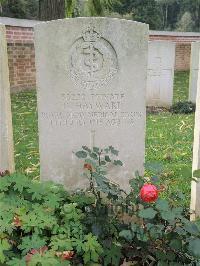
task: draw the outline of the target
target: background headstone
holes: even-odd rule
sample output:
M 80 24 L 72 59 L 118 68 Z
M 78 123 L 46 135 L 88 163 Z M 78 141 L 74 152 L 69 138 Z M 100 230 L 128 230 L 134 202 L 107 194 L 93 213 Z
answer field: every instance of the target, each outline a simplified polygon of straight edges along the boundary
M 0 171 L 9 170 L 10 172 L 14 172 L 14 155 L 13 142 L 12 119 L 11 109 L 10 92 L 9 75 L 8 66 L 7 47 L 5 26 L 0 25 Z
M 148 68 L 147 83 L 146 100 L 147 106 L 153 106 L 168 107 L 172 105 L 173 97 L 173 86 L 174 76 L 175 54 L 175 43 L 167 41 L 149 41 L 148 60 Z
M 193 42 L 191 46 L 191 55 L 190 72 L 189 90 L 189 101 L 191 101 L 194 103 L 196 102 L 197 88 L 198 73 L 199 69 L 200 53 L 200 42 Z
M 147 64 L 148 26 L 144 24 L 125 20 L 104 18 L 78 18 L 74 19 L 67 19 L 43 23 L 35 27 L 35 35 L 38 103 L 41 173 L 41 179 L 46 180 L 53 180 L 64 183 L 66 187 L 71 189 L 83 187 L 86 181 L 80 174 L 83 170 L 83 166 L 75 156 L 73 152 L 77 151 L 84 145 L 92 147 L 96 146 L 104 148 L 111 145 L 120 151 L 120 158 L 124 163 L 124 167 L 110 170 L 110 176 L 125 189 L 128 187 L 128 181 L 136 170 L 143 172 L 145 144 L 145 93 Z
M 200 68 L 198 72 L 197 83 L 197 90 L 196 105 L 195 122 L 194 135 L 193 154 L 193 161 L 192 168 L 193 172 L 200 169 Z M 200 217 L 200 183 L 198 183 L 194 181 L 192 181 L 191 194 L 191 210 L 196 212 L 194 213 L 196 214 L 191 215 L 191 219 L 193 220 L 198 217 Z M 196 180 L 200 181 L 200 178 Z M 199 52 L 199 57 L 200 55 L 200 50 Z

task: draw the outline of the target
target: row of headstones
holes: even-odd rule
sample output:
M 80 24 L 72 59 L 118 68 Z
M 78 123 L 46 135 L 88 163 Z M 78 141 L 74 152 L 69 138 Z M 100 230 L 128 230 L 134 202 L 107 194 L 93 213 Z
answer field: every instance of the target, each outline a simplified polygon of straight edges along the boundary
M 98 147 L 113 146 L 120 151 L 120 157 L 124 163 L 124 168 L 109 168 L 109 174 L 111 179 L 120 184 L 122 188 L 128 190 L 129 180 L 137 169 L 143 175 L 143 170 L 145 150 L 145 136 L 146 108 L 145 95 L 147 75 L 148 49 L 148 25 L 125 20 L 104 18 L 78 18 L 61 20 L 38 24 L 35 28 L 35 37 L 37 85 L 40 153 L 41 175 L 41 180 L 52 180 L 63 183 L 69 189 L 84 187 L 87 180 L 81 175 L 82 167 L 73 152 L 79 150 L 81 146 Z M 13 150 L 11 124 L 11 113 L 5 33 L 5 28 L 1 25 L 1 60 L 0 115 L 1 121 L 0 168 L 14 170 Z M 160 57 L 154 60 L 156 66 L 161 66 Z M 167 72 L 168 62 L 162 70 Z M 160 53 L 164 53 L 160 47 Z M 199 123 L 195 123 L 197 128 Z
M 168 41 L 152 41 L 149 43 L 148 62 L 147 89 L 146 96 L 147 106 L 171 107 L 173 100 L 174 79 L 175 59 L 175 43 Z M 200 42 L 193 42 L 191 46 L 190 76 L 189 87 L 189 96 L 188 100 L 196 104 L 197 87 L 197 83 L 199 67 L 200 55 L 199 57 L 200 47 Z

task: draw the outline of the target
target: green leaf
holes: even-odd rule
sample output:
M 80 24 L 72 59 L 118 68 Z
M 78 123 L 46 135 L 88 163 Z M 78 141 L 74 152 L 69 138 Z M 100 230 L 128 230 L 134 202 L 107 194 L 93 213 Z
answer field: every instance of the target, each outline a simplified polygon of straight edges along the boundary
M 200 169 L 193 171 L 193 177 L 195 177 L 200 178 Z
M 52 236 L 50 246 L 51 246 L 53 250 L 58 251 L 74 250 L 73 249 L 72 242 L 67 236 L 63 234 L 63 235 Z
M 85 265 L 86 264 L 90 262 L 98 262 L 100 254 L 101 255 L 103 251 L 103 250 L 101 246 L 97 240 L 97 238 L 91 234 L 89 234 L 85 236 L 85 243 L 83 247 L 84 252 L 83 257 Z
M 23 256 L 27 254 L 31 249 L 38 249 L 46 245 L 46 240 L 43 239 L 38 235 L 35 234 L 31 236 L 27 236 L 22 238 L 22 242 L 18 247 L 21 251 L 22 249 L 22 254 Z
M 173 239 L 170 243 L 170 247 L 176 250 L 180 250 L 182 247 L 182 241 L 179 239 Z
M 173 214 L 173 212 L 169 210 L 170 211 L 163 212 L 162 210 L 161 215 L 161 216 L 164 220 L 169 221 L 173 221 L 174 220 L 176 216 L 174 212 Z
M 124 238 L 128 241 L 132 241 L 133 237 L 133 235 L 131 231 L 129 230 L 122 230 L 119 234 L 119 236 Z
M 141 218 L 148 219 L 152 219 L 156 216 L 157 212 L 158 211 L 156 211 L 152 208 L 146 208 L 148 209 L 144 209 L 139 211 L 139 215 Z
M 104 264 L 105 266 L 110 265 L 119 265 L 120 259 L 122 254 L 121 251 L 121 246 L 113 244 L 110 249 L 107 249 L 107 247 L 104 251 Z
M 161 211 L 165 211 L 169 210 L 169 205 L 167 200 L 162 199 L 158 199 L 156 203 L 156 208 Z
M 159 174 L 161 173 L 163 169 L 163 165 L 157 162 L 146 162 L 144 166 L 145 166 L 145 170 L 147 170 L 153 172 L 155 174 Z
M 190 253 L 190 254 L 199 259 L 200 259 L 200 240 L 199 238 L 195 238 L 197 239 L 190 240 L 188 249 Z
M 22 259 L 14 258 L 10 261 L 6 263 L 8 264 L 5 265 L 16 266 L 26 266 L 26 263 L 24 258 Z
M 79 151 L 75 153 L 76 156 L 81 159 L 82 158 L 86 158 L 87 157 L 87 153 L 84 151 Z
M 6 258 L 4 254 L 4 251 L 6 251 L 10 250 L 11 247 L 7 239 L 1 239 L 0 242 L 0 262 L 3 263 L 5 262 Z
M 97 160 L 98 160 L 98 157 L 96 153 L 89 153 L 89 155 L 92 159 Z
M 115 150 L 114 147 L 110 146 L 109 147 L 110 151 L 113 155 L 118 156 L 119 152 L 120 151 Z
M 83 149 L 89 152 L 91 152 L 91 149 L 86 146 L 82 146 Z
M 111 162 L 111 160 L 109 156 L 107 154 L 105 157 L 105 161 L 107 162 Z
M 189 233 L 193 235 L 197 235 L 195 236 L 199 235 L 199 229 L 196 224 L 192 223 L 193 222 L 188 222 L 184 227 L 185 230 Z
M 93 147 L 94 154 L 95 153 L 97 153 L 98 154 L 100 149 L 97 147 Z
M 124 166 L 123 165 L 123 163 L 119 160 L 114 160 L 114 165 Z

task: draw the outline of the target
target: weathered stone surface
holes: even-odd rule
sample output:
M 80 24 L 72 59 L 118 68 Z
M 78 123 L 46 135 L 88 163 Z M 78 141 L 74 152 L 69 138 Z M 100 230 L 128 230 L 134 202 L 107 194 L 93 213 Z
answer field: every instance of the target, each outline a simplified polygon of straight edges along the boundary
M 85 181 L 81 175 L 83 166 L 73 153 L 80 149 L 82 145 L 104 147 L 111 145 L 120 151 L 120 157 L 124 163 L 124 167 L 115 169 L 111 168 L 109 172 L 112 179 L 126 189 L 128 185 L 128 181 L 136 170 L 143 172 L 145 144 L 145 95 L 147 62 L 148 26 L 144 24 L 125 20 L 102 18 L 78 18 L 54 21 L 40 24 L 35 27 L 35 35 L 38 103 L 41 170 L 41 179 L 46 180 L 53 180 L 64 183 L 66 187 L 72 189 L 85 186 Z
M 196 103 L 197 87 L 198 73 L 199 69 L 200 53 L 200 42 L 193 42 L 191 46 L 191 55 L 190 72 L 189 90 L 189 101 L 191 101 L 194 103 Z
M 146 101 L 148 106 L 153 106 L 168 107 L 172 105 L 173 95 L 173 84 L 174 76 L 175 54 L 175 43 L 167 41 L 149 41 L 148 60 L 148 69 L 147 82 Z
M 197 96 L 196 105 L 195 122 L 194 135 L 193 154 L 193 161 L 192 168 L 193 172 L 200 169 L 200 69 L 199 67 L 197 82 Z M 191 215 L 191 218 L 194 219 L 198 217 L 200 217 L 200 183 L 198 183 L 194 181 L 192 181 L 191 194 L 191 210 L 196 212 L 194 213 L 196 214 Z M 200 182 L 200 178 L 196 180 Z M 200 49 L 199 51 L 199 57 L 200 55 Z
M 7 48 L 6 35 L 5 26 L 1 25 L 0 26 L 0 169 L 1 171 L 8 170 L 11 172 L 15 171 L 14 170 L 14 159 L 13 142 L 12 119 L 11 110 L 10 91 L 9 76 L 8 65 Z

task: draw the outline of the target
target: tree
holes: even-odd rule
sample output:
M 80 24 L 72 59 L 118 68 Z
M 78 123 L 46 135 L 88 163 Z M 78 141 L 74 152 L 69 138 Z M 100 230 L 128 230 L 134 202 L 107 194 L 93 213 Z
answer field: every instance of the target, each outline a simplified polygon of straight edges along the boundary
M 194 28 L 194 23 L 192 19 L 191 13 L 189 12 L 185 12 L 178 23 L 177 24 L 177 31 L 183 31 L 187 32 L 187 31 L 189 32 L 193 30 Z
M 183 2 L 181 8 L 182 6 L 182 15 L 186 12 L 190 12 L 192 19 L 194 23 L 194 25 L 193 30 L 200 31 L 200 0 L 182 0 Z
M 114 5 L 120 1 L 121 0 L 66 0 L 66 11 L 67 17 L 87 16 L 104 16 L 107 10 L 112 11 Z
M 39 16 L 40 20 L 52 20 L 56 19 L 65 18 L 65 0 L 39 0 Z
M 151 30 L 152 29 L 160 29 L 161 22 L 160 15 L 160 11 L 157 4 L 155 0 L 122 0 L 120 4 L 116 5 L 115 6 L 115 10 L 123 15 L 126 14 L 130 14 L 132 15 L 132 19 L 149 24 Z
M 1 16 L 5 16 L 17 18 L 37 19 L 38 19 L 38 0 L 0 0 L 0 8 Z
M 180 0 L 156 0 L 157 3 L 159 7 L 161 12 L 160 12 L 162 19 L 162 28 L 165 29 L 173 29 L 175 26 L 178 20 L 178 16 L 180 11 Z

